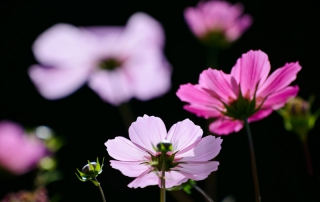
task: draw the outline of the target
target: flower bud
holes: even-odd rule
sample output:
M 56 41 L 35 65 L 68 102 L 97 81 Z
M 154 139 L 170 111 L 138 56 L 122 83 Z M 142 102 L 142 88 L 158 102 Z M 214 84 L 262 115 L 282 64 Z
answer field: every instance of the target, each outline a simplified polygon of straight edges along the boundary
M 162 152 L 167 152 L 172 151 L 172 144 L 167 140 L 163 140 L 162 142 L 158 143 L 156 149 L 157 147 L 157 151 Z
M 80 176 L 79 177 L 76 172 L 76 175 L 79 180 L 84 182 L 89 180 L 93 182 L 97 187 L 100 184 L 96 181 L 96 177 L 102 172 L 103 163 L 104 161 L 103 159 L 101 166 L 97 157 L 97 162 L 89 162 L 88 160 L 88 164 L 87 164 L 83 167 L 81 171 L 77 170 Z

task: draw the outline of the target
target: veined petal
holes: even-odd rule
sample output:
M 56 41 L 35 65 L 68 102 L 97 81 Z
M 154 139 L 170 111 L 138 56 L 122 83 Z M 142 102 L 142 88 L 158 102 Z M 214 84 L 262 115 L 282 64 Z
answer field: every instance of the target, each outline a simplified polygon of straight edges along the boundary
M 219 162 L 215 161 L 209 161 L 207 162 L 188 162 L 185 164 L 180 164 L 179 171 L 187 177 L 191 179 L 198 180 L 202 180 L 206 178 L 210 173 L 217 170 L 218 168 Z
M 165 172 L 165 180 L 166 188 L 170 188 L 174 186 L 177 186 L 187 181 L 188 179 L 187 177 L 179 172 L 175 171 L 171 171 L 169 172 Z M 159 177 L 158 184 L 160 188 L 161 186 L 161 180 Z
M 248 118 L 248 122 L 251 122 L 260 120 L 270 115 L 273 111 L 273 109 L 271 108 L 267 108 L 265 109 L 261 109 L 254 114 Z
M 190 105 L 185 105 L 184 108 L 186 110 L 197 115 L 198 116 L 205 117 L 203 118 L 208 118 L 212 117 L 213 118 L 221 116 L 221 112 L 218 110 L 223 110 L 225 109 L 209 107 L 201 105 L 196 105 L 192 104 Z
M 252 50 L 242 55 L 242 57 L 238 59 L 236 65 L 232 68 L 231 73 L 231 74 L 236 80 L 241 87 L 241 91 L 244 97 L 252 99 L 255 89 L 259 82 L 259 86 L 264 83 L 269 73 L 270 69 L 270 65 L 267 54 L 259 50 L 257 51 L 252 51 Z
M 220 70 L 210 69 L 211 68 L 208 69 L 203 71 L 200 75 L 199 81 L 199 85 L 203 88 L 206 88 L 212 91 L 219 96 L 221 100 L 227 103 L 231 101 L 236 99 L 238 95 L 235 94 L 234 89 L 231 83 L 231 79 L 232 79 L 231 75 L 226 74 L 224 73 Z
M 181 155 L 180 156 L 179 151 L 176 156 L 177 157 L 183 157 L 182 161 L 188 162 L 191 161 L 197 162 L 198 161 L 208 161 L 216 157 L 220 151 L 221 150 L 221 146 L 222 140 L 220 137 L 216 138 L 213 136 L 207 136 L 203 138 L 202 138 L 199 143 L 196 144 L 193 149 L 188 152 Z
M 164 140 L 167 134 L 166 128 L 163 122 L 160 118 L 157 117 L 144 115 L 143 117 L 138 117 L 137 121 L 133 122 L 129 128 L 129 136 L 132 142 L 136 143 L 150 152 L 153 153 L 155 152 L 153 148 L 153 146 L 155 146 L 159 143 Z
M 116 106 L 120 105 L 120 104 L 129 100 L 132 98 L 132 91 L 130 90 L 130 86 L 128 83 L 128 79 L 126 73 L 120 68 L 112 71 L 104 70 L 100 70 L 95 72 L 90 75 L 88 86 L 93 90 L 104 100 L 109 103 Z
M 122 174 L 131 177 L 137 177 L 147 170 L 149 170 L 150 166 L 143 164 L 141 164 L 141 161 L 116 161 L 112 160 L 111 159 L 110 164 L 112 168 L 120 170 Z
M 294 63 L 288 63 L 283 67 L 278 69 L 271 74 L 268 78 L 261 86 L 258 90 L 257 93 L 257 97 L 265 97 L 286 87 L 293 81 L 297 78 L 296 77 L 297 73 L 301 70 L 301 67 L 298 62 Z
M 242 121 L 238 120 L 232 120 L 227 118 L 221 117 L 223 118 L 219 118 L 213 122 L 209 125 L 209 130 L 213 133 L 219 135 L 227 135 L 233 132 L 237 132 L 241 130 L 239 129 L 242 129 L 243 125 Z
M 216 98 L 210 95 L 209 92 L 203 90 L 200 85 L 193 85 L 189 83 L 189 84 L 180 85 L 180 87 L 177 92 L 176 95 L 183 101 L 188 102 L 193 104 L 209 106 L 223 106 L 221 102 L 222 101 L 217 100 L 221 97 Z
M 267 98 L 262 107 L 264 108 L 268 108 L 269 107 L 275 110 L 276 110 L 284 106 L 286 102 L 290 99 L 294 97 L 298 94 L 299 88 L 298 86 L 288 86 L 282 90 L 272 94 Z
M 35 56 L 37 60 L 43 64 L 67 68 L 74 67 L 78 64 L 80 64 L 84 61 L 92 61 L 92 52 L 91 41 L 87 39 L 85 35 L 81 31 L 81 30 L 71 25 L 65 24 L 56 24 L 47 30 L 39 36 L 36 40 L 33 45 L 33 51 Z M 75 64 L 70 66 L 69 64 Z
M 41 95 L 47 99 L 58 99 L 67 96 L 75 91 L 83 85 L 87 80 L 89 76 L 91 70 L 90 65 L 79 68 L 61 68 L 49 67 L 49 68 L 38 65 L 34 65 L 30 67 L 28 72 L 31 79 L 37 88 Z
M 191 146 L 195 143 L 201 139 L 203 132 L 201 128 L 188 119 L 186 119 L 181 122 L 179 122 L 173 125 L 170 129 L 166 138 L 168 140 L 172 143 L 173 148 L 173 152 L 179 151 L 180 152 L 184 152 L 187 150 L 191 149 L 190 146 Z
M 141 175 L 136 178 L 130 183 L 129 182 L 128 187 L 132 188 L 136 188 L 140 187 L 143 188 L 150 185 L 157 185 L 158 183 L 159 178 L 154 172 L 150 172 L 150 170 L 146 170 L 146 171 L 141 174 Z
M 141 161 L 147 160 L 146 156 L 150 156 L 147 152 L 142 150 L 132 143 L 132 142 L 125 138 L 121 137 L 116 137 L 115 139 L 109 140 L 105 143 L 105 145 L 110 156 L 114 158 L 115 159 L 122 161 L 138 161 L 143 162 Z

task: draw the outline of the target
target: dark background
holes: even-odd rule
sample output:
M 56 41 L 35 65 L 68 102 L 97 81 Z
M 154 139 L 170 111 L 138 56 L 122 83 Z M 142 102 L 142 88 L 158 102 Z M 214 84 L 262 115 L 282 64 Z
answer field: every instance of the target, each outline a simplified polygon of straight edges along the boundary
M 102 101 L 92 90 L 85 86 L 68 97 L 54 101 L 45 100 L 37 92 L 27 74 L 28 67 L 36 62 L 30 47 L 38 35 L 51 26 L 60 22 L 68 23 L 78 26 L 111 25 L 124 25 L 129 17 L 135 12 L 144 11 L 162 23 L 166 34 L 165 54 L 173 67 L 172 90 L 162 97 L 145 102 L 133 99 L 129 102 L 136 117 L 146 114 L 160 117 L 169 129 L 173 123 L 189 118 L 204 129 L 206 121 L 182 109 L 183 103 L 176 97 L 175 93 L 181 83 L 197 83 L 199 74 L 206 66 L 206 54 L 205 49 L 190 32 L 183 18 L 183 8 L 197 5 L 197 0 L 172 1 L 168 0 L 156 1 L 137 0 L 133 1 L 105 0 L 12 0 L 0 2 L 0 120 L 10 120 L 29 127 L 46 125 L 54 129 L 58 135 L 65 136 L 68 142 L 58 153 L 59 167 L 65 174 L 64 180 L 53 183 L 48 186 L 50 196 L 57 192 L 61 193 L 63 197 L 62 201 L 101 201 L 97 188 L 91 182 L 81 183 L 74 174 L 76 168 L 82 168 L 88 159 L 92 161 L 98 157 L 105 157 L 106 162 L 103 173 L 99 177 L 108 201 L 159 201 L 159 188 L 153 185 L 143 189 L 128 189 L 127 184 L 134 179 L 122 175 L 119 171 L 111 168 L 108 162 L 110 158 L 105 149 L 104 142 L 117 136 L 128 136 L 127 130 L 116 108 Z M 263 0 L 242 0 L 246 12 L 252 15 L 254 20 L 253 25 L 231 48 L 222 52 L 219 61 L 219 67 L 228 73 L 241 55 L 251 49 L 260 49 L 268 54 L 273 71 L 287 62 L 299 61 L 303 67 L 295 83 L 300 86 L 299 95 L 306 99 L 313 93 L 316 97 L 313 109 L 320 108 L 320 90 L 318 86 L 319 35 L 315 28 L 320 24 L 316 6 L 302 1 L 292 1 L 288 4 Z M 297 136 L 284 130 L 282 118 L 276 112 L 261 121 L 251 124 L 256 155 L 262 198 L 263 202 L 278 202 L 288 201 L 292 202 L 319 201 L 320 149 L 320 128 L 318 123 L 309 135 L 309 143 L 314 172 L 313 177 L 307 174 L 302 146 Z M 220 164 L 218 172 L 218 186 L 217 201 L 221 201 L 225 196 L 232 194 L 238 202 L 253 202 L 253 191 L 250 161 L 246 135 L 242 129 L 239 133 L 235 133 L 223 137 L 222 149 L 218 157 Z M 0 199 L 8 192 L 32 188 L 32 180 L 34 172 L 18 177 L 0 179 Z M 197 201 L 201 201 L 195 191 L 193 195 Z M 169 194 L 168 201 L 175 201 Z

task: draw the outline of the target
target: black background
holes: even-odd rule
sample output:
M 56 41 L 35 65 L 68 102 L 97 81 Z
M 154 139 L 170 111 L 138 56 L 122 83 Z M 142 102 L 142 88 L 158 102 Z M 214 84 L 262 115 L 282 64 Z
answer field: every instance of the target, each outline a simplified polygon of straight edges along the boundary
M 153 185 L 143 189 L 128 189 L 127 184 L 134 179 L 122 175 L 119 171 L 111 168 L 108 162 L 110 158 L 105 149 L 104 142 L 117 136 L 128 136 L 126 127 L 122 121 L 117 108 L 105 103 L 90 89 L 86 85 L 68 97 L 54 101 L 45 100 L 37 92 L 27 74 L 28 67 L 36 62 L 30 47 L 38 35 L 51 26 L 60 22 L 81 26 L 108 25 L 124 25 L 129 17 L 135 12 L 142 11 L 147 13 L 163 24 L 166 35 L 165 53 L 173 68 L 171 91 L 162 97 L 145 102 L 133 99 L 130 103 L 136 117 L 146 114 L 160 117 L 169 129 L 173 123 L 189 118 L 204 129 L 206 121 L 182 109 L 183 103 L 176 97 L 175 93 L 181 83 L 197 83 L 199 74 L 206 66 L 206 54 L 205 49 L 190 32 L 183 18 L 183 10 L 187 7 L 196 5 L 198 1 L 192 0 L 161 1 L 85 0 L 13 0 L 0 2 L 0 120 L 10 120 L 29 127 L 46 125 L 54 129 L 56 133 L 67 138 L 67 144 L 58 153 L 59 167 L 65 174 L 65 179 L 48 186 L 50 196 L 57 192 L 61 193 L 63 197 L 62 201 L 101 201 L 97 188 L 90 182 L 82 183 L 74 175 L 75 169 L 83 166 L 88 159 L 93 161 L 97 156 L 106 160 L 104 171 L 99 177 L 108 201 L 159 201 L 159 188 Z M 294 83 L 299 85 L 300 89 L 299 95 L 306 99 L 313 93 L 316 97 L 313 109 L 320 108 L 320 91 L 318 85 L 319 35 L 316 30 L 319 23 L 317 7 L 304 1 L 292 1 L 288 4 L 263 0 L 242 0 L 246 13 L 253 15 L 253 26 L 229 49 L 222 52 L 219 61 L 219 67 L 228 73 L 241 54 L 253 49 L 260 49 L 268 54 L 273 71 L 287 62 L 299 61 L 303 68 Z M 311 177 L 307 174 L 302 146 L 297 136 L 284 130 L 282 119 L 276 112 L 261 121 L 251 123 L 262 197 L 263 202 L 288 201 L 292 202 L 319 201 L 320 149 L 320 128 L 318 123 L 309 135 L 309 146 L 315 174 Z M 246 135 L 242 129 L 239 133 L 235 133 L 223 137 L 222 149 L 218 157 L 220 164 L 218 172 L 218 202 L 231 193 L 240 202 L 253 202 L 253 191 L 250 162 Z M 34 172 L 14 178 L 0 178 L 0 199 L 6 192 L 32 188 L 32 179 Z M 168 201 L 175 201 L 169 194 Z M 200 201 L 199 196 L 195 193 L 196 200 Z

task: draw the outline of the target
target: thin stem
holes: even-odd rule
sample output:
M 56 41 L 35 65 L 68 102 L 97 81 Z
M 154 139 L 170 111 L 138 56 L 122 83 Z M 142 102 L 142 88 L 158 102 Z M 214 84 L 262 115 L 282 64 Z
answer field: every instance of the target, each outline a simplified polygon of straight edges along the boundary
M 217 47 L 216 48 L 212 47 L 208 47 L 207 50 L 207 66 L 209 66 L 205 68 L 208 68 L 209 67 L 213 69 L 218 69 L 218 59 L 219 51 Z
M 161 174 L 161 181 L 160 196 L 160 202 L 165 202 L 166 200 L 166 195 L 165 180 L 165 170 L 166 164 L 165 166 L 166 160 L 165 162 L 166 154 L 167 153 L 163 152 L 161 154 L 162 163 Z
M 214 202 L 210 197 L 210 196 L 203 191 L 199 186 L 195 185 L 193 187 L 201 194 L 202 194 L 205 199 L 209 202 Z
M 254 186 L 255 194 L 255 200 L 256 202 L 260 202 L 261 200 L 259 186 L 257 171 L 255 158 L 254 149 L 251 132 L 250 129 L 247 119 L 245 117 L 244 121 L 247 132 L 247 136 L 248 138 L 250 151 L 251 161 L 252 170 Z
M 107 202 L 106 201 L 104 194 L 104 193 L 100 184 L 97 179 L 96 177 L 95 180 L 99 183 L 98 187 L 102 198 L 103 202 Z
M 309 175 L 313 175 L 312 163 L 311 160 L 309 150 L 307 143 L 307 138 L 303 139 L 305 140 L 302 140 L 302 142 L 304 150 L 306 161 L 308 173 Z
M 119 112 L 123 121 L 127 128 L 129 128 L 132 122 L 134 122 L 134 116 L 130 106 L 129 103 L 125 103 L 121 104 L 118 108 L 119 110 Z

